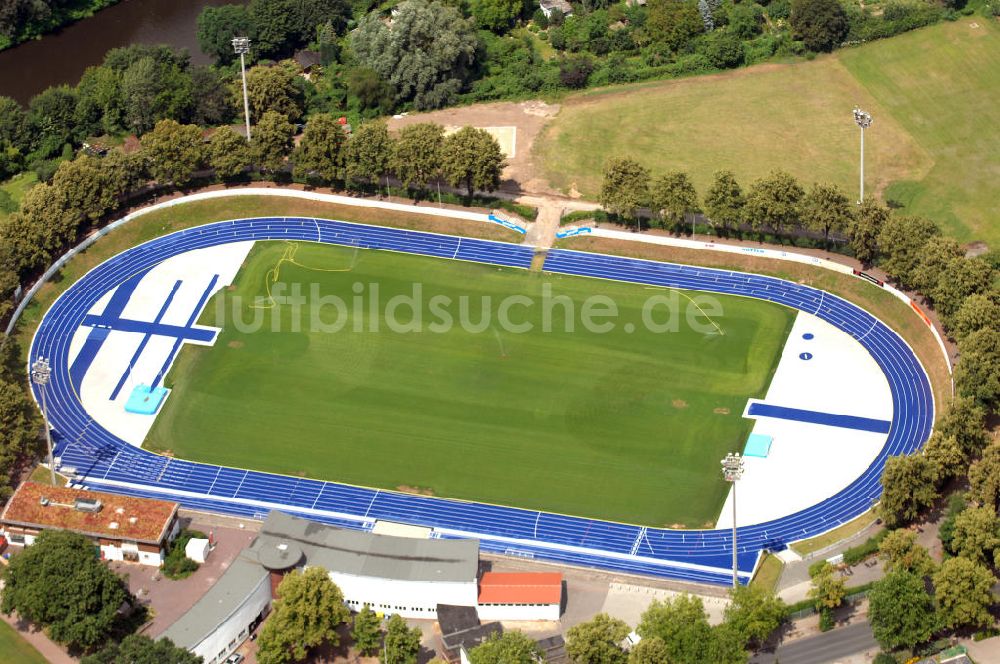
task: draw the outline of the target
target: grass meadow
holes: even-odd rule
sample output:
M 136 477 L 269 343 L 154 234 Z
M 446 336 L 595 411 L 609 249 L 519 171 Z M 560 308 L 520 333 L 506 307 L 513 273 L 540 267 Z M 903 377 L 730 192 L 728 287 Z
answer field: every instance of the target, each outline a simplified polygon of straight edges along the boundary
M 146 441 L 149 448 L 194 460 L 358 484 L 653 525 L 703 526 L 716 518 L 728 487 L 718 475 L 719 458 L 741 448 L 753 423 L 740 417 L 747 398 L 764 395 L 794 316 L 790 309 L 749 299 L 715 296 L 724 312 L 714 318 L 725 334 L 698 332 L 681 323 L 679 332 L 657 333 L 643 327 L 640 309 L 649 296 L 670 294 L 632 285 L 507 269 L 400 254 L 305 244 L 297 245 L 294 262 L 283 261 L 288 243 L 257 243 L 240 272 L 234 288 L 218 293 L 199 322 L 224 327 L 214 347 L 185 346 L 165 383 L 173 390 Z M 349 308 L 346 326 L 337 333 L 311 329 L 307 305 L 296 312 L 287 303 L 260 310 L 261 331 L 241 331 L 232 319 L 232 304 L 245 322 L 254 318 L 250 303 L 268 292 L 268 271 L 281 267 L 272 291 L 295 284 L 317 284 L 320 296 L 337 295 L 352 303 L 354 283 L 379 284 L 381 307 Z M 370 331 L 370 322 L 393 296 L 410 293 L 418 280 L 423 287 L 423 332 Z M 482 321 L 484 297 L 493 298 L 491 323 L 478 333 L 458 324 L 446 331 L 431 332 L 428 323 L 439 319 L 427 303 L 434 296 L 468 297 L 468 321 Z M 621 312 L 611 332 L 584 331 L 578 320 L 584 299 L 598 293 L 612 298 Z M 497 322 L 498 303 L 510 295 L 528 296 L 534 304 L 512 308 L 511 319 L 535 326 L 531 332 L 515 333 Z M 544 332 L 543 292 L 546 287 L 573 302 L 577 331 L 567 333 L 565 306 L 551 307 L 552 332 Z M 321 318 L 329 323 L 337 317 L 332 309 Z
M 674 169 L 687 171 L 703 194 L 717 169 L 732 169 L 745 186 L 775 168 L 785 169 L 807 184 L 818 180 L 838 183 L 853 197 L 858 192 L 858 131 L 850 112 L 858 104 L 873 114 L 875 123 L 866 134 L 866 189 L 905 206 L 903 211 L 931 216 L 950 234 L 963 241 L 984 240 L 996 247 L 1000 242 L 1000 226 L 989 221 L 994 212 L 1000 163 L 1000 25 L 980 17 L 963 17 L 959 20 L 794 64 L 767 64 L 715 75 L 603 89 L 570 97 L 535 145 L 546 176 L 555 187 L 597 198 L 603 166 L 610 157 L 632 156 L 656 173 Z

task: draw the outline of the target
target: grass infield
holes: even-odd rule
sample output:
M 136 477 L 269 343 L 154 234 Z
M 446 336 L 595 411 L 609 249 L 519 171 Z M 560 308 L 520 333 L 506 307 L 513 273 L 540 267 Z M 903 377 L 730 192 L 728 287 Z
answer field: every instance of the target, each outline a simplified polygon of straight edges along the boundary
M 740 417 L 747 398 L 765 394 L 795 313 L 788 308 L 749 299 L 713 295 L 724 311 L 714 318 L 725 334 L 698 333 L 682 322 L 678 332 L 655 333 L 640 325 L 642 305 L 650 296 L 671 294 L 631 285 L 381 252 L 298 243 L 294 262 L 282 262 L 276 287 L 317 284 L 321 295 L 339 295 L 349 304 L 345 328 L 338 332 L 311 331 L 309 306 L 302 307 L 295 321 L 289 304 L 254 311 L 248 304 L 267 293 L 267 274 L 287 255 L 288 243 L 268 242 L 256 244 L 231 289 L 215 296 L 200 322 L 224 327 L 214 347 L 185 347 L 165 382 L 173 390 L 147 439 L 147 447 L 191 460 L 643 524 L 700 527 L 714 521 L 728 488 L 718 474 L 719 458 L 741 447 L 753 423 Z M 354 332 L 354 322 L 371 320 L 370 307 L 354 312 L 352 284 L 378 284 L 382 309 L 393 295 L 410 294 L 415 281 L 422 285 L 424 332 L 408 334 L 383 330 Z M 492 297 L 493 321 L 504 296 L 527 295 L 535 304 L 512 308 L 511 319 L 535 325 L 530 333 L 505 332 L 494 322 L 478 333 L 456 325 L 447 332 L 430 332 L 427 326 L 439 318 L 428 302 L 432 296 L 468 297 L 468 321 L 482 321 L 482 296 Z M 612 298 L 620 311 L 612 332 L 600 333 L 582 329 L 579 313 L 586 297 L 598 293 Z M 543 332 L 542 292 L 545 285 L 574 302 L 576 331 L 565 332 L 565 307 L 551 306 L 553 332 Z M 261 315 L 262 331 L 241 332 L 226 313 L 236 300 L 243 322 Z M 323 314 L 324 323 L 336 318 L 332 308 Z M 458 304 L 449 309 L 459 321 Z

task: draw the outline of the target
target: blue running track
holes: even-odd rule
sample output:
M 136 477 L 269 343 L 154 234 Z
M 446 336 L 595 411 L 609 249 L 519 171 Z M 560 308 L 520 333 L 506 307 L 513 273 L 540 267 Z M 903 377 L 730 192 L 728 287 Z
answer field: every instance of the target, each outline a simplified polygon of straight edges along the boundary
M 120 284 L 135 285 L 133 280 L 167 258 L 192 250 L 236 241 L 288 239 L 395 251 L 527 269 L 533 257 L 532 247 L 420 232 L 306 218 L 253 218 L 209 224 L 161 237 L 119 254 L 90 271 L 57 299 L 45 316 L 33 341 L 30 357 L 49 356 L 53 368 L 47 397 L 49 414 L 63 468 L 73 467 L 79 484 L 100 490 L 176 500 L 185 507 L 261 519 L 273 508 L 344 527 L 367 529 L 378 519 L 432 527 L 436 538 L 478 537 L 485 551 L 616 571 L 723 585 L 731 583 L 731 533 L 726 530 L 675 530 L 650 528 L 506 507 L 406 494 L 166 458 L 127 444 L 95 423 L 81 404 L 68 363 L 70 341 L 100 297 Z M 879 477 L 887 456 L 914 453 L 930 435 L 934 409 L 928 377 L 907 344 L 888 327 L 857 306 L 813 288 L 765 276 L 563 250 L 551 250 L 543 267 L 550 272 L 753 297 L 812 313 L 856 338 L 871 354 L 887 376 L 895 408 L 886 445 L 867 471 L 836 495 L 809 508 L 770 522 L 739 528 L 738 555 L 741 579 L 747 582 L 762 549 L 781 549 L 789 542 L 818 535 L 865 512 L 880 495 Z

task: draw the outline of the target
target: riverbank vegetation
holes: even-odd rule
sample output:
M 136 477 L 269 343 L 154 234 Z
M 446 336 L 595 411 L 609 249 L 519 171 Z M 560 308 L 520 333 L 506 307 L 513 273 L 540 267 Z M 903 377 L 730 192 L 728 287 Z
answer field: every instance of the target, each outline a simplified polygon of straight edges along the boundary
M 34 39 L 83 18 L 89 17 L 101 9 L 115 4 L 120 0 L 7 0 L 0 5 L 0 50 Z

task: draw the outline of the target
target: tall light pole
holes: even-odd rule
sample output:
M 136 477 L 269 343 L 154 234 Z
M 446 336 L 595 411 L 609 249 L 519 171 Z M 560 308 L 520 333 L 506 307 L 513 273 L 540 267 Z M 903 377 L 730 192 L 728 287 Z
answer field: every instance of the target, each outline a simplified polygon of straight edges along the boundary
M 744 463 L 739 453 L 729 453 L 721 462 L 724 479 L 732 484 L 732 501 L 733 509 L 732 542 L 733 586 L 735 588 L 739 586 L 738 575 L 737 546 L 736 495 L 737 482 L 741 477 L 744 470 Z
M 864 199 L 864 138 L 865 130 L 872 125 L 873 120 L 871 114 L 856 107 L 853 111 L 854 118 L 861 131 L 860 136 L 860 192 L 859 205 Z
M 250 40 L 245 37 L 237 37 L 232 39 L 232 43 L 235 53 L 240 55 L 244 107 L 247 137 L 248 143 L 251 138 L 250 118 L 245 65 L 245 55 L 249 52 Z
M 51 485 L 55 486 L 56 482 L 51 435 L 47 414 L 46 395 L 46 389 L 51 373 L 49 361 L 40 355 L 37 360 L 31 365 L 31 379 L 34 384 L 38 386 L 41 398 L 42 411 L 46 436 L 48 453 L 48 463 L 50 470 Z

